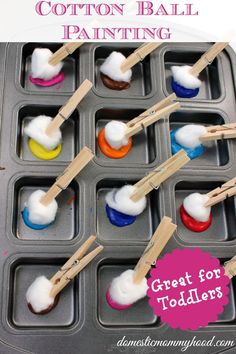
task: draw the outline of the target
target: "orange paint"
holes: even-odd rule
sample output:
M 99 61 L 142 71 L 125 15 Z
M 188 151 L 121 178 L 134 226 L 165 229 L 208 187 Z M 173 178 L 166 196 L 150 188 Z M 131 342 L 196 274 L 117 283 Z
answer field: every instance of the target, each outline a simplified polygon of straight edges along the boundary
M 119 159 L 125 157 L 129 152 L 132 147 L 132 138 L 129 138 L 129 141 L 127 145 L 123 146 L 119 149 L 118 150 L 111 147 L 107 142 L 105 138 L 105 130 L 104 128 L 100 130 L 98 137 L 98 144 L 100 148 L 100 149 L 103 153 L 105 155 L 110 158 L 115 159 Z

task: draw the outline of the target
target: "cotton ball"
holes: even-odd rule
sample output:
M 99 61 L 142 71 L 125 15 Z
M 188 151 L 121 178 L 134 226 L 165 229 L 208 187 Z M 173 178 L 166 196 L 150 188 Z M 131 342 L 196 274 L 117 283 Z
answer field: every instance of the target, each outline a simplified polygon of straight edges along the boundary
M 194 76 L 190 73 L 191 67 L 192 66 L 172 66 L 171 69 L 174 81 L 176 82 L 183 87 L 189 89 L 195 89 L 200 87 L 201 86 L 201 82 L 198 78 Z
M 31 305 L 34 311 L 34 312 L 39 313 L 42 311 L 46 310 L 51 306 L 52 306 L 54 302 L 54 298 L 50 296 L 50 293 L 53 287 L 53 286 L 52 282 L 48 280 L 45 276 L 38 276 L 30 286 L 28 289 L 26 293 L 26 297 L 27 303 Z
M 31 120 L 28 125 L 24 128 L 24 133 L 36 141 L 46 149 L 48 150 L 52 150 L 56 148 L 60 143 L 62 138 L 61 130 L 59 129 L 55 130 L 52 134 L 48 135 L 46 134 L 46 130 L 52 120 L 52 118 L 48 116 L 41 115 Z
M 114 121 L 110 121 L 105 127 L 105 138 L 108 143 L 111 147 L 115 149 L 119 149 L 123 146 L 127 145 L 129 141 L 130 140 L 125 137 L 126 130 L 127 132 L 127 127 L 125 123 L 118 121 L 112 120 Z
M 126 185 L 119 189 L 114 189 L 107 193 L 106 198 L 106 202 L 110 208 L 114 209 L 117 211 L 127 215 L 136 216 L 142 213 L 146 207 L 146 197 L 141 198 L 141 199 L 136 202 L 134 202 L 129 198 L 132 196 L 136 189 L 134 186 L 130 185 Z
M 50 205 L 44 206 L 41 202 L 41 198 L 47 193 L 41 190 L 37 190 L 31 194 L 26 204 L 26 207 L 28 207 L 29 215 L 29 219 L 32 223 L 40 225 L 46 225 L 52 223 L 55 219 L 58 207 L 58 205 L 55 199 L 49 204 Z
M 123 54 L 119 52 L 113 51 L 106 59 L 102 65 L 101 64 L 100 70 L 102 73 L 110 78 L 115 81 L 122 82 L 130 82 L 132 74 L 132 70 L 130 69 L 123 73 L 121 70 L 121 66 L 122 64 L 126 59 L 126 58 Z
M 49 80 L 53 78 L 59 74 L 63 66 L 63 63 L 61 62 L 54 66 L 48 63 L 49 60 L 53 53 L 47 48 L 36 48 L 33 52 L 31 60 L 31 73 L 33 78 L 37 78 L 45 80 Z
M 189 124 L 177 130 L 175 134 L 175 138 L 178 144 L 188 148 L 193 149 L 200 145 L 201 144 L 200 137 L 205 134 L 207 133 L 207 129 L 203 125 L 199 125 Z
M 119 276 L 113 279 L 110 286 L 109 291 L 109 293 L 112 299 L 113 300 L 117 303 L 123 305 L 127 305 L 132 304 L 144 297 L 146 296 L 146 293 L 148 289 L 146 277 L 139 284 L 135 284 L 133 280 L 134 275 L 134 271 L 132 270 L 127 270 L 124 272 Z
M 210 215 L 211 211 L 211 207 L 205 207 L 204 205 L 208 202 L 209 198 L 206 194 L 194 193 L 192 193 L 184 199 L 183 204 L 183 206 L 186 212 L 194 219 L 201 222 L 205 222 L 209 220 Z

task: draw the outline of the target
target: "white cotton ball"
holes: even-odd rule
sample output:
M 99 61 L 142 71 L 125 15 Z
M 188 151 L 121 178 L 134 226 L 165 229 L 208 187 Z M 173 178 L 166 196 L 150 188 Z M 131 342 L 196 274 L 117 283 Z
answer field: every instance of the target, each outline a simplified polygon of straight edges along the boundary
M 27 303 L 31 305 L 33 309 L 36 313 L 40 313 L 41 311 L 46 310 L 54 303 L 54 298 L 50 296 L 50 292 L 51 292 L 53 286 L 52 282 L 48 280 L 45 276 L 38 276 L 34 281 L 27 290 L 26 295 L 26 297 Z
M 52 55 L 53 53 L 47 48 L 36 48 L 33 52 L 31 60 L 31 73 L 33 78 L 37 78 L 45 80 L 49 80 L 58 75 L 63 67 L 63 63 L 61 62 L 54 66 L 48 63 L 49 59 Z
M 123 146 L 127 145 L 129 141 L 130 140 L 126 138 L 125 135 L 127 129 L 127 125 L 125 123 L 118 121 L 112 120 L 114 121 L 110 121 L 105 127 L 105 138 L 108 143 L 111 147 L 115 149 L 119 149 Z
M 133 281 L 134 271 L 132 270 L 127 270 L 117 277 L 112 280 L 109 290 L 109 293 L 112 299 L 112 300 L 121 305 L 127 305 L 135 303 L 137 301 L 146 296 L 146 293 L 148 289 L 147 280 L 145 277 L 139 284 L 135 284 Z
M 202 143 L 201 142 L 199 138 L 203 135 L 207 133 L 207 128 L 202 125 L 188 124 L 190 125 L 186 125 L 179 129 L 178 130 L 175 135 L 175 138 L 178 144 L 188 148 L 193 149 L 200 145 Z
M 126 58 L 123 54 L 119 52 L 113 51 L 106 59 L 102 65 L 101 64 L 100 70 L 102 73 L 110 78 L 115 81 L 122 82 L 130 82 L 132 74 L 132 70 L 130 69 L 123 73 L 120 68 L 122 64 Z
M 128 215 L 135 216 L 141 214 L 146 207 L 146 197 L 141 198 L 138 202 L 133 202 L 130 198 L 135 191 L 136 189 L 134 186 L 130 185 L 126 185 L 119 189 L 114 189 L 107 193 L 106 198 L 106 202 L 110 208 L 115 209 L 115 210 Z
M 174 81 L 185 88 L 190 89 L 195 89 L 200 87 L 201 86 L 201 82 L 198 78 L 194 76 L 190 73 L 191 67 L 192 66 L 172 66 L 171 69 Z
M 40 225 L 46 225 L 52 223 L 55 219 L 58 207 L 58 205 L 55 199 L 49 204 L 50 205 L 45 206 L 40 202 L 41 198 L 47 193 L 41 190 L 37 190 L 31 194 L 26 204 L 26 207 L 28 207 L 29 213 L 29 219 L 32 223 Z
M 52 150 L 56 148 L 60 143 L 62 138 L 61 130 L 59 129 L 55 130 L 50 136 L 46 134 L 46 130 L 48 126 L 52 120 L 52 118 L 48 116 L 41 115 L 31 120 L 28 125 L 24 128 L 24 133 L 36 141 L 46 149 L 48 150 Z
M 201 222 L 205 222 L 209 220 L 210 215 L 211 211 L 211 207 L 206 207 L 204 206 L 210 198 L 205 194 L 196 193 L 192 193 L 184 199 L 183 204 L 183 206 L 185 210 L 190 216 L 196 220 Z

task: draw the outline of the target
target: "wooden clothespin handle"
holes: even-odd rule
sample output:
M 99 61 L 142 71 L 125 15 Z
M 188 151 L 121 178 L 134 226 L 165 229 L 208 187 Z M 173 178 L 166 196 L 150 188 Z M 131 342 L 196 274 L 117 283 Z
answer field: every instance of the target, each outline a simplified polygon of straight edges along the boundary
M 236 123 L 229 123 L 231 124 L 227 124 L 214 126 L 207 127 L 207 133 L 201 136 L 200 139 L 202 142 L 219 140 L 226 139 L 231 139 L 236 138 Z
M 218 54 L 224 50 L 228 44 L 228 42 L 218 42 L 220 43 L 215 43 L 207 52 L 203 54 L 201 58 L 192 66 L 191 71 L 190 71 L 192 75 L 196 77 L 210 64 L 211 64 Z
M 121 66 L 121 70 L 123 73 L 129 70 L 130 69 L 139 62 L 143 60 L 145 57 L 157 48 L 163 43 L 160 42 L 158 43 L 147 43 L 142 45 L 138 48 L 130 55 L 128 56 Z
M 50 188 L 45 195 L 41 198 L 40 202 L 44 205 L 46 206 L 50 204 L 60 193 L 61 191 L 65 189 L 79 172 L 93 159 L 94 155 L 90 149 L 86 147 L 84 147 L 78 154 L 75 158 L 69 165 L 64 172 L 56 181 Z
M 160 119 L 173 112 L 180 108 L 180 103 L 178 102 L 176 102 L 171 104 L 170 105 L 163 108 L 158 111 L 151 114 L 145 118 L 136 122 L 137 123 L 132 126 L 129 125 L 129 126 L 126 131 L 125 136 L 127 139 L 139 132 L 143 129 L 156 122 Z
M 136 284 L 140 283 L 145 277 L 149 271 L 154 262 L 158 257 L 166 245 L 176 229 L 177 225 L 173 224 L 171 219 L 168 217 L 164 217 L 156 230 L 144 252 L 136 266 L 134 270 L 134 277 L 133 279 Z
M 167 160 L 161 165 L 152 171 L 146 176 L 134 185 L 135 191 L 130 198 L 134 203 L 138 201 L 152 191 L 153 189 L 158 187 L 163 182 L 170 177 L 190 161 L 189 157 L 184 150 L 180 150 L 179 152 Z
M 225 183 L 220 187 L 218 187 L 212 191 L 208 193 L 207 194 L 207 195 L 209 198 L 208 202 L 205 205 L 205 207 L 210 207 L 215 205 L 225 200 L 225 199 L 234 195 L 236 195 L 236 177 Z
M 72 42 L 70 43 L 66 43 L 53 54 L 52 55 L 48 61 L 50 65 L 55 66 L 63 60 L 69 55 L 71 54 L 78 48 L 84 44 L 83 42 Z
M 68 119 L 73 112 L 81 101 L 86 95 L 92 87 L 93 86 L 92 82 L 86 79 L 75 92 L 67 102 L 59 111 L 55 118 L 51 121 L 46 130 L 45 133 L 49 136 L 55 131 L 60 128 L 60 127 L 64 122 L 64 121 Z
M 131 120 L 126 124 L 128 128 L 130 128 L 143 119 L 157 111 L 170 105 L 177 97 L 175 93 L 173 93 L 161 101 L 157 103 L 136 117 Z
M 80 259 L 85 255 L 87 251 L 95 240 L 96 240 L 96 236 L 92 235 L 83 243 L 83 244 L 67 261 L 61 268 L 50 280 L 54 285 L 62 276 L 64 274 L 72 267 L 74 263 Z
M 236 256 L 233 257 L 233 258 L 224 264 L 225 274 L 226 275 L 231 279 L 232 278 L 236 275 Z
M 93 260 L 103 249 L 104 248 L 103 246 L 99 246 L 96 248 L 86 256 L 79 261 L 77 265 L 71 267 L 68 271 L 64 273 L 59 282 L 55 284 L 54 285 L 50 293 L 50 296 L 54 298 L 58 295 L 73 278 Z

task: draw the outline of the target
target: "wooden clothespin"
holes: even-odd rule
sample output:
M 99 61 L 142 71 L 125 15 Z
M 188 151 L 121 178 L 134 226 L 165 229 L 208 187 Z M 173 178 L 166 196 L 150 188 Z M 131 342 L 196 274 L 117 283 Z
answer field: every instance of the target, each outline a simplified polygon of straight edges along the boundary
M 224 263 L 225 275 L 227 275 L 230 279 L 236 275 L 236 257 L 235 255 L 232 259 Z
M 134 269 L 134 277 L 133 279 L 136 284 L 140 283 L 145 277 L 149 271 L 154 262 L 158 257 L 166 245 L 176 229 L 177 225 L 173 224 L 171 218 L 167 217 L 164 217 L 153 235 L 144 252 Z
M 72 256 L 61 268 L 50 280 L 54 284 L 50 293 L 51 297 L 55 298 L 72 279 L 89 263 L 102 251 L 104 247 L 100 245 L 88 254 L 85 256 L 86 253 L 92 244 L 96 240 L 96 236 L 90 236 L 85 242 Z
M 90 81 L 86 79 L 83 82 L 80 86 L 71 97 L 64 106 L 61 107 L 58 113 L 55 118 L 51 121 L 46 130 L 45 133 L 49 136 L 56 130 L 60 128 L 60 127 L 70 116 L 76 108 L 81 101 L 86 95 L 89 91 L 93 85 Z
M 228 139 L 236 138 L 236 123 L 231 123 L 229 124 L 219 125 L 207 127 L 207 133 L 201 136 L 200 139 L 202 142 L 207 141 L 217 140 Z
M 48 61 L 50 65 L 55 66 L 60 62 L 65 59 L 68 55 L 72 54 L 75 50 L 84 44 L 84 42 L 72 42 L 64 44 L 61 48 L 60 48 L 50 57 L 49 61 Z
M 228 44 L 228 42 L 218 42 L 220 43 L 215 43 L 208 51 L 204 53 L 201 57 L 192 67 L 190 71 L 191 74 L 196 77 L 210 64 L 211 64 L 218 54 L 224 50 Z
M 127 130 L 125 136 L 127 139 L 134 135 L 143 129 L 154 123 L 160 119 L 173 112 L 180 108 L 180 103 L 178 102 L 173 103 L 174 99 L 176 99 L 176 95 L 173 93 L 163 100 L 150 108 L 137 117 L 133 119 L 126 124 L 127 126 Z
M 205 207 L 210 207 L 219 203 L 220 202 L 221 202 L 227 198 L 235 195 L 236 193 L 236 177 L 225 183 L 220 187 L 218 187 L 212 191 L 208 193 L 207 194 L 207 195 L 209 198 L 208 202 L 205 205 Z
M 94 155 L 90 149 L 86 147 L 84 147 L 78 154 L 74 159 L 68 166 L 63 173 L 55 182 L 41 199 L 40 201 L 43 205 L 47 206 L 48 205 L 60 194 L 62 190 L 66 189 L 67 187 L 70 183 L 81 170 L 93 159 Z
M 121 70 L 123 73 L 130 69 L 139 62 L 141 61 L 149 54 L 157 48 L 163 43 L 161 42 L 157 42 L 159 43 L 146 43 L 142 45 L 138 48 L 130 55 L 128 56 L 121 66 Z
M 181 168 L 189 162 L 190 160 L 187 154 L 184 150 L 180 150 L 179 152 L 167 160 L 161 165 L 152 171 L 146 176 L 133 186 L 137 188 L 131 197 L 130 197 L 132 201 L 136 202 L 145 196 L 149 193 L 154 189 L 158 189 L 161 183 L 163 182 L 175 173 Z

